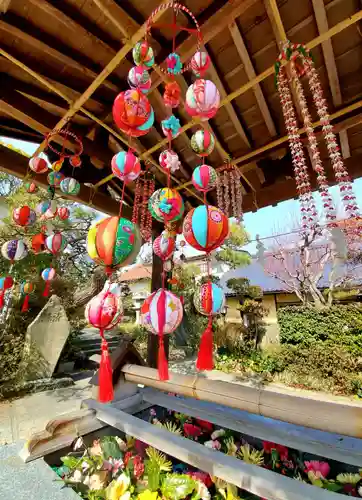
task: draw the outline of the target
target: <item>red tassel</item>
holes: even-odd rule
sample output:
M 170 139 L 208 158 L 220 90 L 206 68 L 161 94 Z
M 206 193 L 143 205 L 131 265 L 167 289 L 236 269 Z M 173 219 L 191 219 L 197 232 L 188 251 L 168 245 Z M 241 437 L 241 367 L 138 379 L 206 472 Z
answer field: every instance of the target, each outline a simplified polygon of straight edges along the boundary
M 43 293 L 43 297 L 47 297 L 49 296 L 50 286 L 50 281 L 48 281 L 50 280 L 46 281 L 45 288 Z
M 201 337 L 200 346 L 197 360 L 196 365 L 197 370 L 203 371 L 204 370 L 211 370 L 214 368 L 213 357 L 213 339 L 212 318 L 213 317 L 209 316 L 209 321 L 207 326 Z
M 3 289 L 0 293 L 0 311 L 3 307 L 4 305 L 4 296 L 5 292 Z
M 158 362 L 158 371 L 160 380 L 169 380 L 168 366 L 168 362 L 165 354 L 164 341 L 164 328 L 166 320 L 166 294 L 164 289 L 161 289 L 161 292 L 157 304 L 158 323 L 159 329 L 158 333 L 159 337 Z
M 103 336 L 103 332 L 101 330 L 102 342 L 101 348 L 102 350 L 100 365 L 99 370 L 99 394 L 98 398 L 100 402 L 105 403 L 112 401 L 114 398 L 113 384 L 112 375 L 112 369 L 110 357 L 108 348 L 108 344 Z
M 166 357 L 164 344 L 164 340 L 163 335 L 159 336 L 159 340 L 158 359 L 158 369 L 159 379 L 164 381 L 169 380 L 168 362 Z
M 22 312 L 27 312 L 29 308 L 29 295 L 26 295 L 25 297 L 21 311 Z

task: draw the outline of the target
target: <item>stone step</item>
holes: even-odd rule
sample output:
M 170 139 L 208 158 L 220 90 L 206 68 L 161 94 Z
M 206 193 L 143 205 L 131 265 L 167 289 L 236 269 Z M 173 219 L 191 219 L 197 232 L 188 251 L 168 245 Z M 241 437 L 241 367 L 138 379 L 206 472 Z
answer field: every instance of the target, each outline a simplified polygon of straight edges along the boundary
M 80 349 L 87 348 L 101 345 L 101 340 L 99 339 L 94 339 L 89 341 L 73 343 L 75 344 L 73 345 Z M 120 342 L 120 339 L 106 339 L 108 343 L 109 346 L 118 346 Z
M 100 345 L 97 349 L 97 347 L 86 349 L 82 349 L 82 352 L 89 358 L 95 354 L 100 354 L 101 349 Z M 115 351 L 117 347 L 118 346 L 109 346 L 109 352 L 111 353 Z

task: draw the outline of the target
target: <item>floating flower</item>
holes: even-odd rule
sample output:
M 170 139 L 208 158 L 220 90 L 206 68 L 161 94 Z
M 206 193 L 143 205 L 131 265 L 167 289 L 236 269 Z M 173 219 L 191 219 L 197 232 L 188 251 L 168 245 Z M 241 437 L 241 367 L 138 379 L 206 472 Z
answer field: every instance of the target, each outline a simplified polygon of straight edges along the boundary
M 96 472 L 90 476 L 88 476 L 87 484 L 90 490 L 100 490 L 104 488 L 106 484 L 108 475 L 108 471 L 102 470 Z M 114 497 L 118 500 L 119 500 L 119 497 Z M 85 482 L 84 480 L 84 484 L 86 484 Z M 113 496 L 112 499 L 113 500 Z
M 124 472 L 106 488 L 106 496 L 107 500 L 120 500 L 127 491 L 130 485 L 130 476 Z M 100 489 L 102 488 L 97 488 Z
M 356 486 L 357 483 L 361 480 L 361 476 L 357 473 L 342 473 L 337 475 L 336 480 L 342 484 L 346 484 Z
M 200 481 L 205 484 L 208 488 L 212 486 L 213 483 L 211 478 L 209 474 L 201 471 L 190 471 L 185 473 L 195 480 Z
M 176 53 L 174 52 L 170 54 L 169 55 L 166 60 L 167 66 L 167 72 L 174 75 L 180 74 L 182 70 L 183 65 L 181 61 L 180 56 Z
M 196 418 L 195 420 L 198 425 L 205 431 L 208 432 L 212 432 L 214 427 L 213 424 L 207 421 L 200 419 Z
M 189 423 L 185 423 L 183 427 L 184 432 L 186 436 L 191 437 L 197 437 L 201 435 L 202 433 L 202 431 L 200 427 L 194 425 Z
M 211 434 L 211 439 L 214 440 L 219 439 L 217 438 L 221 437 L 225 435 L 225 430 L 223 429 L 219 429 L 215 431 Z
M 305 472 L 310 473 L 308 472 L 312 472 L 318 479 L 325 479 L 328 475 L 330 471 L 330 467 L 328 463 L 327 462 L 319 461 L 311 460 L 313 461 L 305 461 L 304 464 L 306 468 Z
M 153 492 L 150 490 L 145 490 L 137 496 L 137 500 L 157 500 L 160 498 L 158 494 L 158 492 Z

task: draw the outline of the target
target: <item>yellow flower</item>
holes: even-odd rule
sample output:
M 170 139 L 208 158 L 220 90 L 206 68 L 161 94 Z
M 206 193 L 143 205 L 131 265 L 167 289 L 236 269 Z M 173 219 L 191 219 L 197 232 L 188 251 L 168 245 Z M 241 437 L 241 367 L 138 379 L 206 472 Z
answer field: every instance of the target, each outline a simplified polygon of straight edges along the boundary
M 127 491 L 130 485 L 130 478 L 127 474 L 123 473 L 115 480 L 111 482 L 106 491 L 106 496 L 107 500 L 127 500 L 127 496 L 124 494 L 129 493 Z M 128 494 L 128 499 L 130 496 Z
M 150 490 L 146 490 L 144 491 L 138 495 L 137 500 L 158 500 L 159 498 L 158 494 L 157 492 L 153 492 Z
M 336 478 L 337 481 L 343 484 L 349 484 L 354 486 L 359 482 L 361 478 L 359 474 L 355 473 L 356 474 L 350 473 L 340 473 L 342 474 L 338 474 Z

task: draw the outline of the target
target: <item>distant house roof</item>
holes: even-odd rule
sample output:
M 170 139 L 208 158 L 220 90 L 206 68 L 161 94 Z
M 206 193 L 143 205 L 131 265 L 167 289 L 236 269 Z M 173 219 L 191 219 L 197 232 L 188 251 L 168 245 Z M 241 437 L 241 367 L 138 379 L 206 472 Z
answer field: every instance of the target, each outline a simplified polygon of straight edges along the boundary
M 231 295 L 235 292 L 228 288 L 226 284 L 229 279 L 236 278 L 245 278 L 249 279 L 251 285 L 257 286 L 261 287 L 264 293 L 268 293 L 285 292 L 287 289 L 284 283 L 278 279 L 271 276 L 264 272 L 263 268 L 257 261 L 253 261 L 249 266 L 243 267 L 233 270 L 231 270 L 223 275 L 220 281 L 220 283 L 223 288 L 226 295 Z M 332 268 L 331 264 L 327 264 L 324 269 L 324 272 L 317 286 L 322 289 L 328 288 L 330 283 L 329 276 L 331 272 Z M 362 286 L 362 266 L 358 266 L 357 268 L 354 268 L 353 277 L 353 282 L 351 286 Z M 347 267 L 342 268 L 341 272 L 347 272 Z
M 119 281 L 122 282 L 126 282 L 137 281 L 143 279 L 151 279 L 152 273 L 152 266 L 147 266 L 140 264 L 138 264 L 125 270 L 120 274 Z

